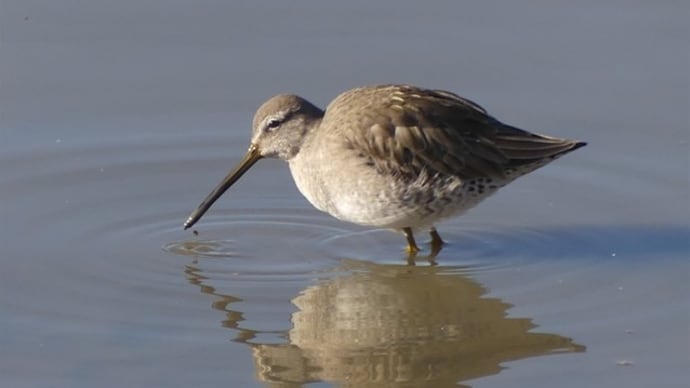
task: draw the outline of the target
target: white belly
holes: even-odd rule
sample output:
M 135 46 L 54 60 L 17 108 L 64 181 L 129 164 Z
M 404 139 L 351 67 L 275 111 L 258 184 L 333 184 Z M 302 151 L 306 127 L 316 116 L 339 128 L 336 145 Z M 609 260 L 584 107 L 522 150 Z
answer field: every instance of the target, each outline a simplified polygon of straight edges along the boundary
M 417 182 L 406 184 L 392 176 L 386 176 L 363 164 L 350 164 L 347 169 L 337 168 L 340 163 L 312 163 L 308 165 L 302 164 L 298 157 L 290 161 L 290 169 L 298 189 L 313 206 L 341 220 L 358 224 L 383 228 L 400 229 L 405 227 L 420 228 L 430 226 L 441 219 L 457 215 L 470 208 L 495 191 L 486 191 L 479 195 L 475 192 L 469 192 L 458 178 L 448 179 L 444 181 L 430 183 L 421 179 Z

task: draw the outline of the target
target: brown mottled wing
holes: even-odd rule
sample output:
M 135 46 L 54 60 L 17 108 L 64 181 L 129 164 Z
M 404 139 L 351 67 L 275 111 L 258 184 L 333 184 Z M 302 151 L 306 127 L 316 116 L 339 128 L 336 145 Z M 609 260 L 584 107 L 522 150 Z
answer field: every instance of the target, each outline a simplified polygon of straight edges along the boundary
M 577 142 L 538 135 L 505 125 L 496 120 L 477 104 L 449 92 L 423 89 L 405 86 L 385 86 L 358 90 L 359 98 L 369 100 L 358 109 L 349 108 L 349 115 L 357 115 L 356 125 L 351 125 L 346 134 L 346 140 L 349 146 L 363 156 L 381 172 L 416 177 L 425 169 L 430 173 L 440 173 L 468 179 L 479 177 L 502 177 L 507 169 L 559 155 L 573 148 Z M 341 103 L 356 103 L 353 94 L 342 98 Z

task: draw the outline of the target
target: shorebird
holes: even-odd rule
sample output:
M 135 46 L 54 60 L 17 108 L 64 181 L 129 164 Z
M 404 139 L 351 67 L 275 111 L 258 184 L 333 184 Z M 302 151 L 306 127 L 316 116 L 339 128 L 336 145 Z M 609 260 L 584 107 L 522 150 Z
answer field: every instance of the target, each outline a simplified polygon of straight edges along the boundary
M 563 155 L 584 146 L 585 142 L 536 134 L 502 123 L 476 103 L 447 91 L 426 89 L 408 85 L 378 85 L 356 88 L 340 94 L 323 110 L 300 96 L 289 94 L 276 95 L 262 104 L 254 116 L 251 141 L 247 153 L 239 163 L 191 214 L 184 224 L 185 229 L 192 227 L 217 199 L 261 158 L 278 158 L 287 162 L 298 189 L 313 206 L 341 220 L 363 225 L 401 231 L 407 240 L 407 252 L 414 255 L 420 250 L 414 239 L 414 231 L 425 227 L 430 231 L 432 255 L 437 255 L 444 243 L 434 226 L 440 220 L 463 213 L 517 178 L 535 170 Z

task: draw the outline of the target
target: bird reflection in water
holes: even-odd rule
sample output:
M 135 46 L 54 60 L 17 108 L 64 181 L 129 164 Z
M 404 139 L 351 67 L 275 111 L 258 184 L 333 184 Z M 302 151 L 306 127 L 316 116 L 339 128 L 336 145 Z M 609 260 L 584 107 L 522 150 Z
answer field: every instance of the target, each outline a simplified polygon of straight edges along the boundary
M 219 293 L 205 278 L 198 262 L 186 267 L 186 274 L 190 283 L 199 286 L 202 292 L 216 297 L 212 307 L 227 314 L 223 325 L 237 331 L 235 341 L 245 343 L 251 347 L 258 380 L 268 383 L 283 384 L 327 381 L 341 386 L 364 387 L 395 386 L 426 387 L 457 387 L 460 382 L 500 373 L 503 363 L 530 357 L 567 353 L 583 352 L 585 347 L 575 343 L 569 338 L 553 334 L 531 332 L 536 326 L 529 318 L 509 318 L 507 311 L 511 305 L 496 298 L 482 297 L 488 291 L 457 268 L 426 266 L 385 265 L 353 260 L 343 260 L 340 275 L 309 286 L 291 300 L 297 310 L 291 317 L 292 327 L 284 333 L 288 341 L 278 344 L 257 342 L 257 336 L 266 332 L 240 326 L 244 314 L 231 308 L 240 298 Z

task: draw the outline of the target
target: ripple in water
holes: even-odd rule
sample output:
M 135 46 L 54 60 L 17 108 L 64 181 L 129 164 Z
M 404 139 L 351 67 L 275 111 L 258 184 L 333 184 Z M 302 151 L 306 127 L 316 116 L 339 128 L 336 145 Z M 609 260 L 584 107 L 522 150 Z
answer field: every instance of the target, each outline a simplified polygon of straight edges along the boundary
M 46 263 L 43 267 L 67 279 L 80 276 L 76 281 L 108 282 L 117 277 L 129 278 L 126 271 L 136 271 L 142 282 L 147 278 L 173 283 L 177 266 L 185 258 L 223 260 L 229 272 L 293 276 L 318 273 L 336 266 L 344 257 L 397 265 L 405 262 L 402 236 L 388 231 L 366 229 L 338 221 L 313 209 L 299 195 L 261 197 L 262 193 L 278 191 L 262 176 L 248 179 L 226 195 L 227 199 L 218 203 L 197 227 L 199 236 L 183 231 L 181 225 L 188 213 L 230 164 L 222 146 L 213 153 L 196 153 L 202 157 L 177 160 L 192 148 L 207 150 L 203 139 L 190 143 L 187 138 L 172 138 L 160 144 L 157 138 L 148 143 L 135 139 L 109 144 L 61 144 L 53 149 L 27 150 L 23 153 L 4 155 L 2 183 L 15 206 L 3 209 L 5 219 L 17 220 L 9 233 L 17 240 L 33 239 L 23 255 L 46 255 L 38 248 L 45 246 L 70 257 L 68 261 Z M 673 253 L 685 248 L 682 228 L 609 227 L 573 226 L 547 228 L 519 227 L 496 224 L 466 224 L 461 219 L 441 225 L 440 230 L 449 243 L 439 255 L 437 262 L 446 269 L 472 273 L 493 272 L 528 266 L 538 266 L 544 261 L 621 257 L 666 249 Z M 281 165 L 279 185 L 292 185 L 289 176 Z M 217 144 L 216 139 L 206 140 L 206 144 Z M 33 164 L 26 162 L 39 153 Z M 166 254 L 155 254 L 161 247 Z

